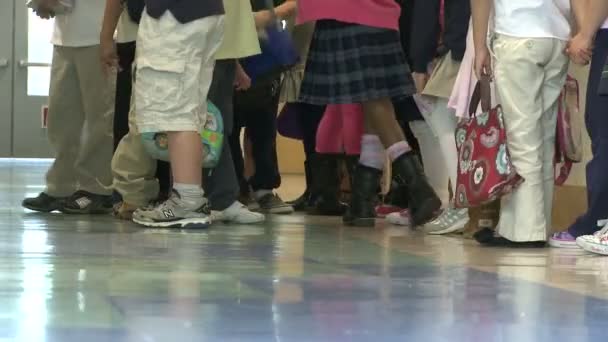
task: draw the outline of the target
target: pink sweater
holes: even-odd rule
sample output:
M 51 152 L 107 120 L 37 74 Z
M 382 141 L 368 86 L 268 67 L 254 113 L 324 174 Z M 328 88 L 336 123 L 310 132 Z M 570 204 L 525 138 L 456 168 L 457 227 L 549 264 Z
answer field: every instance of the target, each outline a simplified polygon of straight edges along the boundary
M 384 28 L 398 30 L 399 28 L 400 6 L 393 0 L 298 0 L 298 23 L 327 19 L 331 19 L 347 23 L 351 23 L 374 27 Z

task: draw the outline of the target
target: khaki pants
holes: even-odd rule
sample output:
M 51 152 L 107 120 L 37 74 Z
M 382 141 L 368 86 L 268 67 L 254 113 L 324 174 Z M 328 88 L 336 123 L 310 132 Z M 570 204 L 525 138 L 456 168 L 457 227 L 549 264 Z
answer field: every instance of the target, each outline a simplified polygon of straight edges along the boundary
M 55 46 L 52 65 L 49 103 L 48 134 L 49 143 L 55 152 L 55 160 L 46 177 L 46 193 L 57 197 L 68 196 L 78 190 L 82 190 L 97 194 L 110 195 L 112 180 L 110 166 L 113 150 L 112 130 L 114 102 L 114 77 L 107 77 L 103 74 L 99 56 L 99 46 L 83 47 L 65 47 Z
M 512 241 L 544 241 L 552 224 L 551 220 L 554 186 L 554 171 L 553 162 L 554 156 L 557 113 L 557 100 L 565 81 L 568 63 L 568 59 L 563 53 L 566 42 L 551 38 L 530 39 L 501 36 L 496 37 L 493 48 L 495 55 L 495 74 L 497 93 L 503 107 L 509 150 L 516 171 L 524 178 L 525 182 L 511 195 L 504 198 L 498 228 L 498 234 Z
M 113 185 L 115 190 L 122 195 L 124 202 L 140 207 L 146 205 L 151 201 L 158 197 L 159 185 L 156 174 L 157 161 L 149 156 L 144 147 L 135 122 L 134 98 L 131 99 L 131 109 L 129 113 L 129 131 L 122 139 L 119 143 L 112 159 L 112 172 L 114 179 Z

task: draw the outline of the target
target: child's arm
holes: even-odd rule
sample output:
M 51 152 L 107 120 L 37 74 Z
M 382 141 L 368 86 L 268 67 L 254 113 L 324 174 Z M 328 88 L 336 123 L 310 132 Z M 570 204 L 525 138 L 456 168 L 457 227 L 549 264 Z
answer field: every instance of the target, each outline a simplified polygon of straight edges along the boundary
M 236 89 L 240 91 L 244 91 L 249 89 L 251 86 L 251 78 L 250 78 L 237 60 L 236 65 L 236 71 L 234 84 Z
M 574 62 L 578 64 L 587 64 L 591 59 L 593 45 L 593 41 L 595 34 L 602 24 L 608 18 L 608 2 L 605 0 L 571 0 L 575 16 L 577 21 L 578 31 L 568 44 L 567 51 Z
M 475 53 L 475 71 L 476 75 L 480 80 L 482 75 L 491 75 L 491 57 L 487 45 L 487 37 L 488 33 L 490 16 L 493 6 L 492 0 L 471 0 L 471 7 L 473 23 L 473 30 Z
M 287 0 L 279 6 L 275 7 L 275 14 L 279 20 L 283 20 L 295 15 L 297 8 L 297 4 L 296 0 Z M 263 10 L 254 13 L 256 28 L 261 29 L 266 27 L 271 24 L 273 19 L 270 10 Z
M 101 60 L 103 65 L 106 69 L 117 68 L 119 67 L 119 60 L 117 54 L 114 40 L 114 36 L 123 8 L 120 0 L 106 0 L 106 4 L 100 37 L 101 51 Z

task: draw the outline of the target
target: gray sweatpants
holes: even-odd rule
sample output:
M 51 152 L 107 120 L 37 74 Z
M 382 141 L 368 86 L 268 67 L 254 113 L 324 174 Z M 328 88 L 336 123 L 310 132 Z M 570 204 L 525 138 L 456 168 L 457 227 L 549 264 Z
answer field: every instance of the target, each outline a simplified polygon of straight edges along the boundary
M 224 122 L 224 133 L 223 150 L 218 165 L 213 169 L 204 171 L 203 187 L 210 202 L 213 210 L 223 210 L 227 208 L 237 200 L 239 193 L 239 186 L 229 144 L 229 137 L 232 133 L 234 121 L 233 100 L 233 93 L 236 64 L 236 60 L 217 60 L 215 68 L 212 83 L 208 97 L 210 101 L 214 103 L 221 112 Z

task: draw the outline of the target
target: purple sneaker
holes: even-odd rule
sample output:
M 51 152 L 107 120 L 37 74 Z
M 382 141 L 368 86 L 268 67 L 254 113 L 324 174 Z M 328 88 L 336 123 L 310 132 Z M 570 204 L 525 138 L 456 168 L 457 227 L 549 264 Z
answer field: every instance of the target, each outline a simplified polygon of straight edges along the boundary
M 561 232 L 555 233 L 549 238 L 549 246 L 557 248 L 569 248 L 574 249 L 581 248 L 577 245 L 576 240 L 568 231 Z

